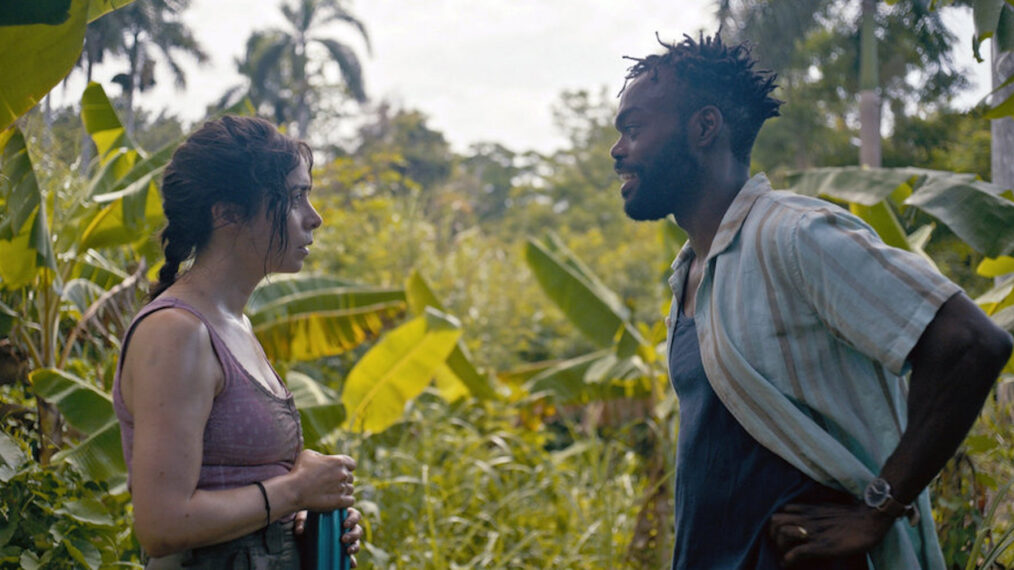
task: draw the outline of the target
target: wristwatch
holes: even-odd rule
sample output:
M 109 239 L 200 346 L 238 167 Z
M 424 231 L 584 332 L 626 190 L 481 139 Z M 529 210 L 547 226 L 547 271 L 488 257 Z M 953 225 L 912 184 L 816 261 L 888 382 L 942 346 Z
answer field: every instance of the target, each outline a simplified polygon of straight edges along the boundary
M 893 497 L 891 493 L 892 489 L 890 484 L 882 478 L 877 477 L 868 484 L 864 492 L 864 501 L 866 505 L 884 513 L 893 518 L 905 516 L 912 527 L 919 523 L 919 510 L 912 504 L 905 505 Z

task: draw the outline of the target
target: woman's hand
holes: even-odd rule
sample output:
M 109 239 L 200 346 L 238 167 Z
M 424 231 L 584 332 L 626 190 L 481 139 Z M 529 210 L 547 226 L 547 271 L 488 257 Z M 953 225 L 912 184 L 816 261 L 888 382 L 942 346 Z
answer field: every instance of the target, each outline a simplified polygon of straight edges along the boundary
M 304 450 L 299 455 L 290 474 L 297 494 L 299 506 L 303 509 L 307 509 L 322 512 L 351 507 L 354 503 L 354 477 L 352 473 L 357 463 L 350 457 L 343 455 L 324 455 L 311 450 Z
M 357 567 L 357 562 L 354 555 L 358 553 L 361 547 L 360 541 L 363 535 L 363 528 L 358 524 L 362 519 L 361 513 L 357 510 L 353 508 L 348 508 L 346 518 L 343 525 L 345 531 L 342 536 L 341 540 L 346 551 L 350 557 L 352 567 Z M 294 527 L 293 531 L 296 536 L 302 535 L 305 531 L 305 524 L 309 511 L 303 510 L 296 513 Z
M 360 543 L 363 533 L 362 527 L 358 524 L 362 518 L 360 512 L 353 508 L 347 509 L 347 515 L 343 525 L 346 530 L 343 534 L 341 541 L 344 545 L 350 557 L 352 568 L 357 567 L 357 562 L 354 555 L 360 551 Z

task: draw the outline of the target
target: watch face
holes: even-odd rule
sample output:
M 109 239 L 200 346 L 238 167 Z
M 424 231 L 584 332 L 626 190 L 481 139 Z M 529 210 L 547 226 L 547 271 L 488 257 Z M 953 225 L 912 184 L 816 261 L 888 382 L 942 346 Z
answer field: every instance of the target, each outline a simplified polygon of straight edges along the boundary
M 866 487 L 864 494 L 864 501 L 867 505 L 875 508 L 884 504 L 890 496 L 890 485 L 884 479 L 876 478 Z

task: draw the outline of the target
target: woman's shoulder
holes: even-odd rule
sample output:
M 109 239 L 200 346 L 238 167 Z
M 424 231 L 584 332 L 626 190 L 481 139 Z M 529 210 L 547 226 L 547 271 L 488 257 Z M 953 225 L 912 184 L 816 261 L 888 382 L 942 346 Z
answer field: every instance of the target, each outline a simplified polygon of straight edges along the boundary
M 201 318 L 186 309 L 168 305 L 143 316 L 135 325 L 122 357 L 121 393 L 130 413 L 137 417 L 135 396 L 139 390 L 152 396 L 159 395 L 155 399 L 173 398 L 179 404 L 184 399 L 199 397 L 208 401 L 221 391 L 224 381 L 223 373 L 211 340 L 211 333 Z
M 189 309 L 174 305 L 167 305 L 145 315 L 136 323 L 130 337 L 129 345 L 125 347 L 124 360 L 125 366 L 133 368 L 132 364 L 137 363 L 146 368 L 153 362 L 172 362 L 176 371 L 188 368 L 193 371 L 219 368 L 218 360 L 213 346 L 211 332 L 205 322 L 198 314 Z
M 180 304 L 162 304 L 157 309 L 147 311 L 139 321 L 135 323 L 131 343 L 132 345 L 143 337 L 152 336 L 164 342 L 176 340 L 198 340 L 193 337 L 204 337 L 203 341 L 208 339 L 210 334 L 204 320 L 190 307 Z

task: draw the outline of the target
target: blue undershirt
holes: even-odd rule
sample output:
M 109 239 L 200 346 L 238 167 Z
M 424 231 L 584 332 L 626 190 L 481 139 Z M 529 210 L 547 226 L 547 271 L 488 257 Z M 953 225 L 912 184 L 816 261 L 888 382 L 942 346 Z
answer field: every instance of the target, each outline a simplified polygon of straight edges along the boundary
M 694 320 L 685 316 L 681 309 L 676 322 L 669 356 L 671 381 L 679 399 L 680 415 L 675 478 L 675 545 L 672 569 L 779 569 L 775 547 L 766 536 L 766 523 L 774 512 L 789 500 L 818 485 L 798 470 L 758 443 L 743 429 L 718 398 L 707 379 L 702 363 Z

